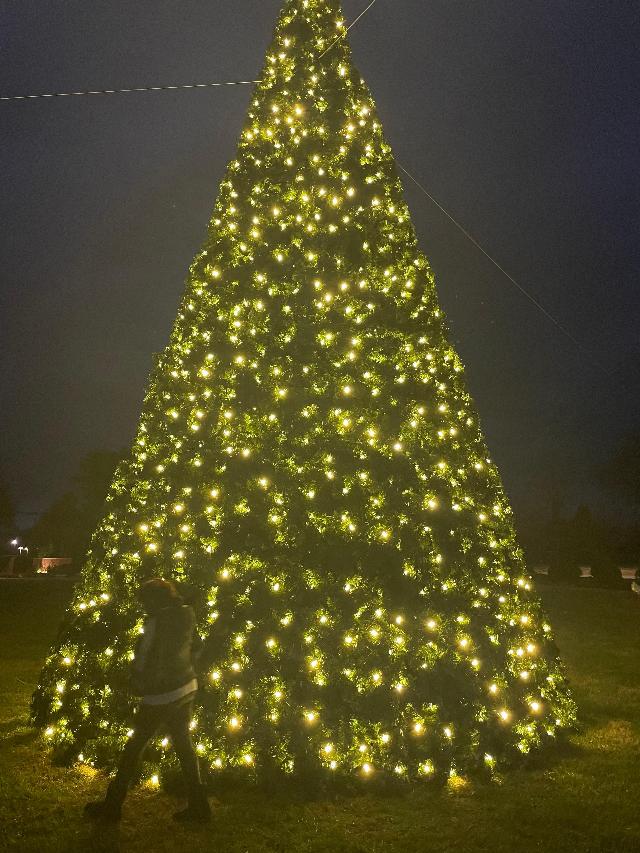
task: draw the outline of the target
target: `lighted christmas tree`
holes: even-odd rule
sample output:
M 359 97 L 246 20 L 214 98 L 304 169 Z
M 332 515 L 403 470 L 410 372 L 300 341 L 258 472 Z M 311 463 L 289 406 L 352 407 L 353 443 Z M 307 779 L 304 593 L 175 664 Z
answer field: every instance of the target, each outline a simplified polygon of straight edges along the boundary
M 127 688 L 131 652 L 141 621 L 134 594 L 142 578 L 159 574 L 189 583 L 195 594 L 209 664 L 194 727 L 201 759 L 215 769 L 373 775 L 385 772 L 409 779 L 491 766 L 543 745 L 574 721 L 574 709 L 551 636 L 515 538 L 511 511 L 484 443 L 459 358 L 450 345 L 428 262 L 420 252 L 402 188 L 370 94 L 353 65 L 338 0 L 286 0 L 234 160 L 222 184 L 204 248 L 194 261 L 172 338 L 153 371 L 133 449 L 116 476 L 65 626 L 43 670 L 33 709 L 50 742 L 94 765 L 108 764 L 126 738 L 132 704 Z M 163 752 L 159 745 L 147 773 L 162 776 Z

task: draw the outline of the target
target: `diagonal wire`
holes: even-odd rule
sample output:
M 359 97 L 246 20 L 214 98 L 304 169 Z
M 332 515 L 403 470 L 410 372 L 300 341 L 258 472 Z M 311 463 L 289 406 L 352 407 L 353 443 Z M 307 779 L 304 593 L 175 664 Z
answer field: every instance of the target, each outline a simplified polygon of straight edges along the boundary
M 261 80 L 231 81 L 139 87 L 131 87 L 96 90 L 84 90 L 67 92 L 39 93 L 24 95 L 0 96 L 0 101 L 20 101 L 98 95 L 107 95 L 133 93 L 159 92 L 196 89 L 228 87 L 259 84 Z M 361 19 L 373 6 L 378 0 L 372 0 L 359 16 L 349 25 L 321 55 L 320 58 L 326 55 Z
M 148 92 L 181 90 L 249 85 L 261 82 L 262 81 L 248 81 L 215 82 L 159 86 L 133 87 L 114 89 L 91 90 L 51 93 L 41 93 L 25 95 L 0 96 L 0 101 L 15 101 L 71 97 L 91 95 L 106 95 L 139 92 Z
M 591 351 L 548 311 L 542 303 L 508 273 L 458 221 L 432 196 L 421 182 L 402 165 L 398 163 L 399 168 L 463 234 L 554 326 L 578 348 L 585 352 L 601 369 L 605 369 L 601 363 L 595 360 Z M 190 90 L 197 89 L 241 86 L 259 84 L 261 80 L 233 81 L 124 88 L 51 93 L 39 93 L 27 95 L 0 96 L 0 101 L 15 101 L 72 97 L 92 95 L 102 95 Z M 323 57 L 332 50 L 367 13 L 378 0 L 372 0 L 354 20 L 330 45 L 318 58 Z
M 606 370 L 602 364 L 594 357 L 592 352 L 546 309 L 544 305 L 523 286 L 509 274 L 499 262 L 495 260 L 473 236 L 429 193 L 422 183 L 415 178 L 408 170 L 397 162 L 398 167 L 432 202 L 497 269 L 565 336 L 578 348 L 587 354 L 592 361 L 601 369 Z
M 587 354 L 594 365 L 603 371 L 602 379 L 606 379 L 615 377 L 619 379 L 620 369 L 618 365 L 608 368 L 595 358 L 590 350 L 570 333 L 540 302 L 512 277 L 474 238 L 425 188 L 409 171 L 396 161 L 398 166 L 462 233 L 475 246 L 494 264 L 501 273 L 571 341 L 581 350 Z M 560 423 L 565 421 L 565 431 L 568 426 L 577 426 L 584 416 L 582 412 L 575 410 L 575 405 L 578 400 L 582 400 L 585 395 L 581 392 L 575 393 L 575 388 L 573 393 L 562 392 L 562 399 L 557 399 L 561 395 L 555 395 L 552 407 L 555 411 L 555 415 L 546 425 L 546 429 L 530 442 L 530 447 L 535 448 L 550 437 Z M 626 392 L 634 381 L 633 377 L 628 381 L 613 391 L 609 385 L 607 397 L 612 393 L 619 394 L 622 390 Z M 572 411 L 572 414 L 567 421 L 567 414 Z
M 360 20 L 373 6 L 378 0 L 373 0 L 369 4 L 353 22 L 341 33 L 319 57 L 319 59 L 323 58 L 338 42 L 345 38 L 348 33 Z

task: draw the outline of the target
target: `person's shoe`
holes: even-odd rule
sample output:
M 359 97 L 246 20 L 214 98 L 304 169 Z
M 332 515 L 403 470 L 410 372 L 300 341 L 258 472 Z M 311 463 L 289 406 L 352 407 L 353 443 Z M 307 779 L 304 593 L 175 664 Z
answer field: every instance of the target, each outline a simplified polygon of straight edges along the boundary
M 210 823 L 212 817 L 210 808 L 205 809 L 188 806 L 187 808 L 174 813 L 173 818 L 176 821 L 181 823 L 202 824 L 202 825 Z
M 84 810 L 85 816 L 92 820 L 108 823 L 118 823 L 121 819 L 121 806 L 105 801 L 90 802 L 85 805 Z
M 204 785 L 200 786 L 189 798 L 187 808 L 177 812 L 173 815 L 173 819 L 178 822 L 185 823 L 208 824 L 211 820 L 212 814 L 211 809 Z

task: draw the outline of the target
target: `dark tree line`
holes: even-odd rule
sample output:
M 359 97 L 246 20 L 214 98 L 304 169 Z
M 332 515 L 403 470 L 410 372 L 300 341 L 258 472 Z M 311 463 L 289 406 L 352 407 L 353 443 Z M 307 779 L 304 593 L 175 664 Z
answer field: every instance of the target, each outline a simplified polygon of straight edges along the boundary
M 8 530 L 13 526 L 15 518 L 15 507 L 8 488 L 2 478 L 0 478 L 0 530 Z
M 622 440 L 609 460 L 599 471 L 599 482 L 608 492 L 621 498 L 630 505 L 640 509 L 640 427 L 637 430 L 629 434 Z
M 615 523 L 595 517 L 586 505 L 580 506 L 573 515 L 565 516 L 555 510 L 552 518 L 548 523 L 521 527 L 530 565 L 545 564 L 549 566 L 550 575 L 557 580 L 576 581 L 580 576 L 580 567 L 590 567 L 598 583 L 616 586 L 621 584 L 619 566 L 636 566 L 640 560 L 640 490 L 640 428 L 624 437 L 613 451 L 608 461 L 593 472 L 599 486 L 616 501 L 612 515 L 625 505 L 632 511 L 626 523 Z
M 589 565 L 601 579 L 615 580 L 618 565 L 626 561 L 637 562 L 640 557 L 640 525 L 637 530 L 631 525 L 617 527 L 594 518 L 587 506 L 581 506 L 573 517 L 555 520 L 524 537 L 534 543 L 527 549 L 532 562 L 548 562 L 556 576 L 576 577 L 580 565 Z M 92 533 L 100 519 L 105 498 L 116 467 L 123 457 L 123 452 L 95 451 L 84 457 L 73 480 L 73 487 L 59 498 L 46 510 L 26 536 L 33 553 L 43 556 L 71 556 L 80 561 L 84 555 Z M 640 510 L 640 429 L 624 437 L 609 459 L 597 472 L 598 482 L 609 494 Z M 0 530 L 7 534 L 14 531 L 15 509 L 8 487 L 0 477 Z
M 123 456 L 123 452 L 105 451 L 93 451 L 83 458 L 73 479 L 73 487 L 54 502 L 41 516 L 26 536 L 33 553 L 42 556 L 71 556 L 76 561 L 81 561 L 88 547 L 91 536 L 101 517 L 106 496 L 116 468 Z

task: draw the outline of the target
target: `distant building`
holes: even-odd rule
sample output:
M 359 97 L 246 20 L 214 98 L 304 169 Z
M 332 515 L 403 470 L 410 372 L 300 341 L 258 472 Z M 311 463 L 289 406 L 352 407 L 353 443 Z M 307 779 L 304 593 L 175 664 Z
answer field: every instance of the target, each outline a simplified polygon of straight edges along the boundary
M 57 573 L 60 568 L 65 567 L 71 567 L 73 563 L 72 557 L 43 557 L 34 559 L 34 563 L 37 563 L 36 570 L 38 574 Z
M 17 577 L 38 574 L 72 574 L 73 559 L 69 557 L 38 557 L 32 558 L 15 554 L 0 556 L 0 577 Z

